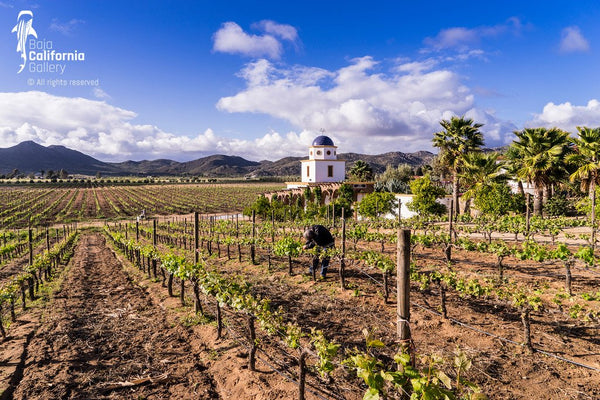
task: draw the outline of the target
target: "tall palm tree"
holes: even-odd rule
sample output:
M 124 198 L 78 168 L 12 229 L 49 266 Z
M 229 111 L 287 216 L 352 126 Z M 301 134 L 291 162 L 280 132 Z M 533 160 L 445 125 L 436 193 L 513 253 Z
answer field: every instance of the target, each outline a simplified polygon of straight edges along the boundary
M 570 148 L 570 142 L 569 133 L 556 128 L 547 129 L 545 128 L 527 128 L 523 130 L 514 132 L 516 137 L 512 144 L 514 150 L 520 157 L 520 167 L 516 172 L 516 177 L 522 179 L 534 184 L 535 189 L 534 200 L 534 214 L 541 216 L 544 193 L 544 188 L 551 183 L 556 181 L 559 174 L 565 167 L 564 159 Z
M 600 175 L 600 128 L 578 127 L 578 138 L 573 139 L 575 146 L 575 152 L 568 157 L 568 160 L 579 167 L 570 177 L 571 182 L 580 180 L 584 189 L 588 187 L 591 204 L 592 242 L 593 247 L 595 244 L 595 226 L 596 188 Z
M 458 172 L 463 160 L 464 155 L 470 152 L 479 151 L 483 145 L 484 141 L 483 136 L 479 129 L 483 124 L 474 123 L 472 119 L 466 119 L 464 116 L 460 117 L 454 116 L 449 120 L 442 120 L 440 123 L 444 130 L 434 133 L 433 142 L 433 146 L 440 148 L 440 159 L 444 165 L 448 167 L 452 175 L 453 183 L 453 201 L 457 216 L 459 213 L 459 179 Z
M 505 162 L 499 161 L 499 153 L 492 153 L 472 152 L 464 155 L 462 164 L 458 174 L 461 181 L 468 190 L 464 193 L 463 198 L 467 201 L 472 198 L 479 189 L 483 187 L 490 186 L 494 183 L 504 182 L 507 179 L 504 169 Z

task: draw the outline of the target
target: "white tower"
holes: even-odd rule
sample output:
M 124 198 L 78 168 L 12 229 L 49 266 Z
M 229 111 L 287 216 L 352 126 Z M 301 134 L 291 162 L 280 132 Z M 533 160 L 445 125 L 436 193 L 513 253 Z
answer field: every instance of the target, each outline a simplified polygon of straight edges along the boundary
M 330 137 L 322 135 L 315 138 L 312 144 L 309 148 L 309 160 L 301 160 L 301 178 L 303 183 L 342 182 L 345 178 L 345 160 L 337 160 L 336 147 Z

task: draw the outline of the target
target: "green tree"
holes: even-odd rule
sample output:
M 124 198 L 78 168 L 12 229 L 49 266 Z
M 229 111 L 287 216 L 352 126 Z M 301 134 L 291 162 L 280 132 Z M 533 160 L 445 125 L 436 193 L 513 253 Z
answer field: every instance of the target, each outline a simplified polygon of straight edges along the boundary
M 544 188 L 551 183 L 556 180 L 556 176 L 566 170 L 564 159 L 569 149 L 570 143 L 569 134 L 557 128 L 545 129 L 547 128 L 527 128 L 523 130 L 515 132 L 516 138 L 511 145 L 520 158 L 520 167 L 516 172 L 516 177 L 527 181 L 533 184 L 535 188 L 534 203 L 534 214 L 541 216 L 544 193 Z
M 481 188 L 490 186 L 494 183 L 503 182 L 507 179 L 503 169 L 505 164 L 499 160 L 499 153 L 492 153 L 472 152 L 464 155 L 463 162 L 459 171 L 459 177 L 463 184 L 467 189 L 462 198 L 468 203 Z M 466 212 L 467 206 L 464 207 Z
M 483 136 L 479 129 L 483 124 L 474 123 L 472 119 L 468 119 L 463 116 L 461 117 L 454 116 L 449 120 L 441 120 L 440 125 L 444 128 L 442 131 L 434 133 L 433 142 L 433 146 L 440 148 L 440 154 L 439 161 L 448 168 L 452 176 L 452 191 L 456 214 L 459 214 L 459 170 L 463 162 L 464 155 L 471 152 L 479 151 L 484 143 Z
M 373 178 L 373 171 L 371 166 L 367 163 L 361 160 L 357 160 L 351 168 L 349 172 L 350 175 L 353 180 L 364 181 L 371 181 Z
M 365 195 L 365 196 L 358 205 L 358 212 L 363 216 L 373 218 L 377 218 L 381 215 L 384 215 L 390 213 L 394 213 L 394 207 L 396 202 L 396 198 L 392 193 L 386 192 L 376 192 Z
M 474 203 L 476 207 L 482 214 L 497 217 L 504 215 L 511 211 L 515 211 L 516 204 L 510 189 L 504 182 L 491 182 L 490 184 L 478 186 L 473 189 Z
M 265 219 L 270 213 L 271 209 L 271 205 L 268 199 L 262 194 L 251 206 L 247 207 L 243 210 L 243 214 L 248 216 L 252 214 L 253 209 L 256 214 Z
M 446 211 L 446 207 L 442 204 L 438 203 L 436 200 L 443 197 L 446 193 L 442 188 L 433 184 L 428 174 L 420 178 L 416 179 L 410 183 L 411 190 L 414 196 L 411 202 L 407 204 L 409 210 L 417 212 L 420 216 L 437 215 L 443 215 Z
M 395 193 L 407 193 L 409 189 L 408 183 L 414 174 L 414 172 L 411 166 L 407 164 L 400 164 L 395 169 L 392 165 L 387 165 L 386 170 L 381 174 L 376 175 L 375 180 L 375 189 L 378 191 L 385 191 Z
M 569 155 L 567 159 L 579 168 L 569 177 L 571 181 L 581 180 L 582 188 L 587 189 L 591 204 L 591 222 L 593 227 L 596 219 L 596 187 L 599 178 L 600 164 L 600 128 L 578 127 L 578 137 L 573 139 L 575 146 L 575 153 Z M 595 228 L 592 231 L 592 244 L 595 244 Z

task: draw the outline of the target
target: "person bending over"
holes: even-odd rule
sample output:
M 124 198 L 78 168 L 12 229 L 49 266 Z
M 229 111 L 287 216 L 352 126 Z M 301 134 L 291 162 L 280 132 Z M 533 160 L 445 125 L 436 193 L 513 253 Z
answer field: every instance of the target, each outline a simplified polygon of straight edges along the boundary
M 312 274 L 314 269 L 318 267 L 320 257 L 318 255 L 322 250 L 334 247 L 335 243 L 334 239 L 329 230 L 325 227 L 321 225 L 313 225 L 304 231 L 303 236 L 307 243 L 303 247 L 303 249 L 310 249 L 317 246 L 318 250 L 317 255 L 312 259 L 312 264 L 309 268 L 309 274 Z M 329 264 L 330 258 L 325 256 L 321 260 L 321 268 L 320 275 L 322 279 L 325 279 Z

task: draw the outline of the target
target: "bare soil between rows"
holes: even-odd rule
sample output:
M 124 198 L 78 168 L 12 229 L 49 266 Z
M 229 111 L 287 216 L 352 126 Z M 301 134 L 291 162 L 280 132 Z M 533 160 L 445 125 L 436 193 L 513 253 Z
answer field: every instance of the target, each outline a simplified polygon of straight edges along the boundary
M 82 236 L 61 286 L 43 312 L 24 315 L 22 325 L 10 330 L 11 338 L 2 345 L 3 366 L 14 365 L 14 369 L 9 386 L 2 395 L 2 399 L 90 399 L 131 398 L 164 399 L 219 398 L 211 376 L 190 344 L 186 330 L 180 326 L 169 322 L 163 309 L 155 305 L 145 290 L 133 283 L 124 272 L 121 263 L 106 245 L 104 237 L 96 234 Z M 13 363 L 6 360 L 12 357 Z

